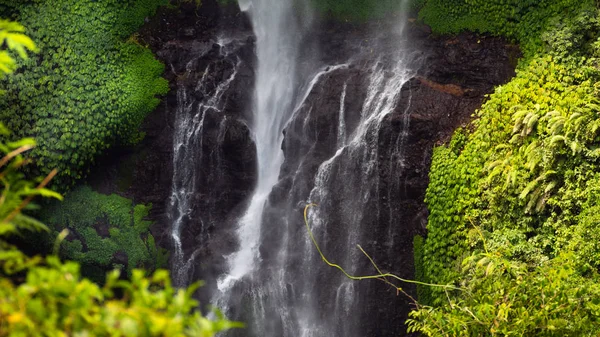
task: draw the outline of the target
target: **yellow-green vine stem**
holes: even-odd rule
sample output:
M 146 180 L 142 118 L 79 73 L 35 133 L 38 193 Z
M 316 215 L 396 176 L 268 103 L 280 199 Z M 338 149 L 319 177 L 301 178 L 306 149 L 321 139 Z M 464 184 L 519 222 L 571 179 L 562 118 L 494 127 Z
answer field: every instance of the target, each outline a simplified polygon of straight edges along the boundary
M 392 278 L 405 283 L 409 283 L 426 286 L 454 290 L 463 290 L 451 285 L 446 285 L 434 284 L 405 279 L 390 273 L 382 273 L 373 260 L 364 250 L 360 245 L 357 245 L 358 249 L 368 258 L 379 274 L 363 276 L 357 276 L 351 275 L 343 268 L 337 264 L 330 262 L 325 256 L 315 238 L 308 221 L 308 210 L 310 207 L 317 206 L 316 204 L 307 204 L 304 210 L 304 221 L 310 238 L 322 259 L 326 264 L 339 270 L 348 278 L 352 280 L 363 280 L 376 279 L 381 280 L 395 287 L 398 292 L 402 291 L 402 288 L 395 285 L 385 279 L 388 278 Z

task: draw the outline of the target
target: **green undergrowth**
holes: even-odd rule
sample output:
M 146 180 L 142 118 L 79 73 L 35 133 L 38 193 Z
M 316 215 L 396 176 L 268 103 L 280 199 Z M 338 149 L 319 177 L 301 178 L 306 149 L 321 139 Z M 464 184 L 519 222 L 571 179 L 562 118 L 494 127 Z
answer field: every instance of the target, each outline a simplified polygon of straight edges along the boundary
M 105 0 L 101 1 L 47 0 L 24 1 L 0 0 L 0 16 L 13 18 L 27 27 L 27 32 L 37 45 L 39 53 L 28 59 L 19 61 L 19 72 L 1 81 L 0 86 L 7 92 L 0 102 L 0 120 L 16 133 L 15 137 L 36 137 L 39 145 L 31 154 L 42 173 L 56 168 L 60 171 L 57 181 L 65 189 L 77 179 L 83 177 L 94 158 L 104 150 L 115 145 L 129 145 L 137 142 L 143 135 L 139 133 L 138 127 L 148 113 L 156 107 L 160 100 L 155 96 L 165 94 L 168 89 L 167 81 L 161 78 L 164 66 L 156 60 L 150 50 L 140 45 L 130 36 L 159 5 L 167 4 L 167 0 Z
M 70 233 L 62 246 L 61 254 L 64 258 L 80 262 L 85 276 L 98 280 L 97 276 L 101 276 L 100 281 L 104 278 L 106 271 L 114 268 L 124 269 L 129 275 L 134 268 L 141 268 L 151 271 L 166 265 L 166 254 L 164 250 L 157 247 L 154 238 L 149 231 L 152 222 L 145 219 L 150 211 L 151 205 L 135 204 L 130 200 L 117 195 L 106 195 L 95 192 L 88 186 L 79 187 L 68 193 L 64 201 L 44 208 L 41 218 L 53 231 L 51 237 L 55 237 L 59 232 L 66 228 Z
M 431 336 L 500 336 L 515 335 L 538 336 L 595 336 L 600 329 L 600 312 L 597 282 L 600 265 L 600 232 L 598 212 L 600 208 L 600 14 L 591 1 L 457 1 L 429 0 L 420 15 L 438 33 L 450 33 L 471 30 L 505 36 L 520 42 L 525 51 L 514 78 L 507 84 L 497 87 L 478 111 L 472 124 L 456 131 L 450 142 L 434 149 L 426 201 L 430 212 L 427 237 L 423 245 L 415 239 L 415 260 L 421 281 L 438 284 L 451 284 L 461 287 L 463 291 L 449 291 L 420 287 L 418 300 L 425 305 L 412 312 L 411 328 Z

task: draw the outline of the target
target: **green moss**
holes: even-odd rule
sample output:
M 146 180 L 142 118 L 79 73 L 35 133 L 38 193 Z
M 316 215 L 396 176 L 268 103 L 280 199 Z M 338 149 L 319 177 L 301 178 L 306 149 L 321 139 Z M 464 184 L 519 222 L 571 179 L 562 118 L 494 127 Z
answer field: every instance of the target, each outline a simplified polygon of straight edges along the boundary
M 0 84 L 7 93 L 0 102 L 0 120 L 16 132 L 15 137 L 36 137 L 39 145 L 32 153 L 38 167 L 44 172 L 57 168 L 59 172 L 59 182 L 69 184 L 84 175 L 89 164 L 102 151 L 116 144 L 133 144 L 141 138 L 138 127 L 147 114 L 155 108 L 160 101 L 155 96 L 167 93 L 168 83 L 161 77 L 164 66 L 156 60 L 150 51 L 128 38 L 158 6 L 168 2 L 164 0 L 90 1 L 65 0 L 21 1 L 16 6 L 13 0 L 0 0 L 0 15 L 12 15 L 27 27 L 27 32 L 38 45 L 40 54 L 20 63 L 19 73 L 5 79 Z
M 44 209 L 42 216 L 44 222 L 57 233 L 67 227 L 72 233 L 69 238 L 63 244 L 61 252 L 64 258 L 76 260 L 86 266 L 96 266 L 107 269 L 112 269 L 116 253 L 121 252 L 127 256 L 127 272 L 130 273 L 132 269 L 141 267 L 151 270 L 162 266 L 166 261 L 163 250 L 156 247 L 154 239 L 148 230 L 153 222 L 145 220 L 152 206 L 142 204 L 134 205 L 131 200 L 115 195 L 105 195 L 95 192 L 91 188 L 84 186 L 76 189 L 69 193 L 63 203 L 57 203 Z

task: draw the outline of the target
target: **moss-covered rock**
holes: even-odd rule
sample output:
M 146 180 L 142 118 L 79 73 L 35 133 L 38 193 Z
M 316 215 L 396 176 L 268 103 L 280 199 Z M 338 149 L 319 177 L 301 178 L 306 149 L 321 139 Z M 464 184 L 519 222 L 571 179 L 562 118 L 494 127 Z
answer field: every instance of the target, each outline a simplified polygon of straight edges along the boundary
M 103 277 L 106 270 L 122 267 L 129 273 L 135 268 L 143 268 L 147 270 L 153 270 L 166 264 L 166 257 L 164 251 L 156 246 L 154 238 L 149 231 L 152 222 L 145 220 L 152 205 L 135 204 L 130 200 L 117 195 L 104 195 L 96 192 L 84 185 L 70 192 L 62 203 L 57 203 L 45 208 L 42 214 L 42 220 L 54 231 L 53 236 L 65 228 L 69 230 L 70 234 L 62 245 L 61 253 L 63 257 L 81 262 L 85 275 L 92 278 L 96 274 Z

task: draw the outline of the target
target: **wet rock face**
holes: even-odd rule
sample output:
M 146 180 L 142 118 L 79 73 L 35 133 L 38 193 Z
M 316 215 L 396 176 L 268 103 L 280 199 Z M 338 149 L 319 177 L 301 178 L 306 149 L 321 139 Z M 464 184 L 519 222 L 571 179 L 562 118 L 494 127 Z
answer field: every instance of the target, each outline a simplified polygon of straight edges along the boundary
M 198 147 L 184 150 L 197 153 L 192 157 L 181 158 L 177 165 L 191 166 L 195 189 L 192 195 L 185 196 L 192 207 L 191 212 L 182 219 L 181 242 L 185 261 L 195 256 L 188 274 L 191 280 L 203 279 L 212 285 L 216 276 L 221 274 L 225 268 L 224 256 L 232 252 L 236 245 L 233 235 L 235 221 L 243 210 L 256 182 L 256 149 L 248 126 L 254 77 L 255 62 L 254 39 L 244 16 L 236 12 L 230 13 L 209 1 L 199 11 L 184 7 L 178 12 L 163 11 L 157 18 L 158 27 L 150 25 L 145 31 L 145 39 L 153 41 L 156 54 L 167 66 L 167 78 L 171 81 L 172 89 L 166 100 L 165 111 L 156 113 L 169 119 L 170 139 L 165 157 L 161 159 L 163 167 L 169 167 L 170 178 L 157 189 L 163 198 L 159 204 L 160 220 L 155 227 L 156 231 L 163 234 L 160 244 L 166 247 L 171 247 L 170 233 L 174 210 L 168 204 L 173 198 L 174 179 L 173 156 L 174 146 L 173 135 L 179 127 L 173 124 L 174 115 L 181 112 L 182 104 L 191 106 L 185 113 L 196 114 L 192 119 L 199 125 L 192 136 L 192 143 L 180 145 Z M 132 187 L 133 193 L 138 193 L 135 183 Z M 183 92 L 187 94 L 186 98 L 177 97 Z M 142 167 L 147 163 L 140 161 L 138 165 Z M 210 292 L 211 287 L 206 287 L 203 291 Z
M 203 130 L 196 142 L 202 148 L 194 150 L 202 155 L 201 159 L 193 162 L 197 189 L 190 198 L 194 208 L 185 221 L 181 235 L 183 248 L 187 258 L 198 249 L 196 259 L 201 262 L 189 273 L 196 273 L 195 279 L 210 279 L 210 275 L 219 275 L 223 269 L 223 255 L 231 252 L 236 246 L 232 233 L 234 220 L 244 208 L 244 204 L 254 187 L 256 176 L 256 151 L 248 125 L 255 68 L 254 38 L 247 19 L 235 9 L 219 7 L 214 0 L 205 0 L 199 10 L 193 3 L 183 4 L 177 9 L 162 8 L 140 31 L 140 40 L 149 45 L 165 66 L 164 77 L 170 81 L 170 91 L 161 104 L 145 121 L 142 128 L 146 138 L 134 148 L 116 149 L 99 160 L 100 165 L 92 172 L 91 185 L 102 193 L 117 193 L 133 199 L 137 203 L 153 203 L 150 218 L 155 221 L 152 231 L 159 245 L 172 251 L 170 208 L 174 175 L 174 142 L 177 110 L 182 103 L 177 93 L 184 89 L 189 96 L 186 104 L 191 104 L 190 115 L 196 112 L 200 103 L 206 101 L 219 90 L 219 86 L 236 72 L 235 77 L 220 97 L 218 109 L 207 108 L 203 118 Z
M 346 147 L 334 158 L 339 147 L 340 121 L 344 121 L 346 138 L 355 133 L 366 103 L 369 80 L 376 66 L 373 59 L 352 60 L 351 65 L 321 77 L 287 127 L 282 148 L 285 156 L 279 183 L 273 191 L 263 226 L 263 242 L 274 243 L 286 235 L 293 238 L 287 251 L 292 252 L 287 263 L 290 293 L 302 292 L 293 281 L 314 272 L 311 293 L 318 299 L 312 308 L 315 318 L 337 327 L 336 336 L 397 336 L 405 333 L 404 323 L 411 307 L 409 299 L 381 282 L 375 281 L 358 282 L 353 285 L 352 312 L 345 317 L 339 300 L 350 292 L 342 286 L 346 280 L 338 272 L 325 265 L 317 255 L 306 263 L 305 231 L 301 213 L 307 202 L 322 201 L 318 207 L 324 209 L 319 220 L 313 223 L 318 241 L 330 260 L 359 275 L 371 275 L 376 272 L 368 260 L 349 242 L 359 243 L 384 272 L 392 272 L 403 278 L 413 279 L 413 238 L 416 234 L 425 235 L 427 209 L 424 201 L 433 146 L 446 141 L 457 127 L 467 124 L 472 114 L 482 103 L 484 94 L 491 92 L 494 86 L 504 83 L 514 76 L 514 67 L 510 62 L 518 57 L 518 50 L 501 40 L 465 34 L 450 38 L 427 36 L 420 27 L 413 26 L 409 33 L 411 47 L 419 51 L 412 66 L 420 70 L 400 89 L 397 105 L 378 125 L 361 140 L 367 145 Z M 321 48 L 327 51 L 320 61 L 324 64 L 342 64 L 369 49 L 367 33 L 356 28 L 327 24 L 322 28 Z M 283 248 L 275 244 L 260 246 L 265 275 L 277 262 L 277 252 Z M 324 162 L 330 160 L 331 164 L 324 175 L 325 183 L 317 181 Z M 294 224 L 288 227 L 297 228 L 286 233 L 281 224 L 286 221 Z M 402 284 L 403 289 L 414 297 L 415 293 L 413 286 Z M 319 199 L 312 197 L 318 189 L 327 196 Z M 369 165 L 363 164 L 373 156 L 375 160 Z M 370 196 L 362 202 L 352 202 L 365 196 Z M 301 299 L 292 305 L 307 305 Z M 271 282 L 266 275 L 261 282 Z
M 147 138 L 136 148 L 116 151 L 96 171 L 95 186 L 103 192 L 116 192 L 125 170 L 130 176 L 130 184 L 122 193 L 138 202 L 152 202 L 154 207 L 150 216 L 156 223 L 153 232 L 162 246 L 171 248 L 169 210 L 173 175 L 173 143 L 179 90 L 185 88 L 194 102 L 201 102 L 237 70 L 235 78 L 225 93 L 221 110 L 206 111 L 201 142 L 203 159 L 194 163 L 198 188 L 193 197 L 194 209 L 181 234 L 183 248 L 187 256 L 198 253 L 192 278 L 208 281 L 200 296 L 205 304 L 210 298 L 217 278 L 226 268 L 224 256 L 236 249 L 235 222 L 244 210 L 256 182 L 256 151 L 249 126 L 256 65 L 254 39 L 246 17 L 230 9 L 222 10 L 212 0 L 205 0 L 200 11 L 185 4 L 180 11 L 164 10 L 142 30 L 141 37 L 166 65 L 166 77 L 171 83 L 171 91 L 162 104 L 146 121 L 143 128 Z M 342 175 L 343 169 L 360 171 L 364 154 L 345 149 L 344 160 L 334 161 L 327 203 L 327 218 L 322 230 L 314 232 L 331 261 L 345 263 L 344 258 L 353 254 L 355 263 L 344 266 L 357 275 L 371 275 L 374 271 L 370 263 L 348 244 L 352 225 L 361 224 L 355 232 L 358 241 L 383 270 L 408 279 L 414 278 L 412 241 L 415 234 L 424 235 L 427 215 L 424 199 L 432 151 L 435 144 L 447 141 L 457 127 L 466 124 L 492 88 L 514 76 L 514 62 L 519 51 L 500 39 L 464 34 L 453 37 L 433 37 L 422 27 L 411 25 L 408 30 L 410 44 L 417 52 L 418 70 L 399 90 L 397 104 L 368 135 L 369 154 L 374 154 L 368 174 Z M 324 21 L 301 52 L 308 55 L 321 51 L 314 63 L 324 66 L 348 63 L 347 67 L 329 71 L 316 82 L 287 126 L 282 147 L 285 157 L 278 182 L 270 196 L 264 218 L 260 251 L 262 262 L 256 279 L 264 283 L 272 281 L 273 268 L 280 263 L 281 237 L 290 237 L 286 267 L 285 305 L 307 305 L 298 298 L 304 289 L 314 289 L 314 318 L 339 327 L 334 336 L 400 336 L 405 333 L 404 322 L 411 307 L 408 299 L 380 281 L 364 281 L 341 287 L 346 280 L 336 271 L 324 265 L 318 257 L 306 266 L 306 233 L 302 216 L 304 206 L 311 198 L 321 165 L 335 155 L 340 143 L 339 124 L 343 121 L 346 140 L 357 130 L 368 93 L 369 79 L 376 65 L 369 55 L 370 28 Z M 370 196 L 365 202 L 349 203 L 358 184 Z M 239 307 L 249 307 L 243 288 L 253 285 L 240 283 Z M 272 310 L 272 330 L 280 330 L 284 324 L 276 319 L 278 310 Z M 308 274 L 315 283 L 300 285 L 294 282 Z M 343 296 L 351 292 L 356 295 L 345 308 Z M 358 218 L 350 216 L 358 206 L 362 209 Z M 416 293 L 411 286 L 402 286 L 412 296 Z M 300 68 L 315 69 L 314 64 L 300 64 Z M 341 327 L 348 316 L 354 323 Z M 224 45 L 232 49 L 223 55 Z M 201 91 L 197 87 L 199 82 L 205 83 Z

